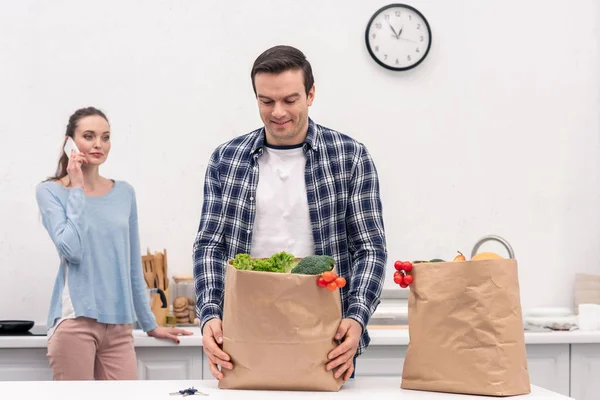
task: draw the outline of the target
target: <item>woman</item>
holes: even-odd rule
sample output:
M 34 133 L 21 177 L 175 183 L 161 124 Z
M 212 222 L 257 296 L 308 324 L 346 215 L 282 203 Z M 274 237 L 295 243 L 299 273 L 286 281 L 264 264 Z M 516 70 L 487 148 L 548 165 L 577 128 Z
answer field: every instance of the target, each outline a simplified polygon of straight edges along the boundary
M 48 356 L 54 380 L 83 380 L 104 379 L 137 380 L 137 366 L 131 326 L 137 321 L 149 336 L 167 338 L 179 343 L 178 334 L 192 334 L 181 329 L 158 327 L 149 305 L 141 264 L 136 199 L 133 187 L 125 181 L 111 180 L 100 175 L 99 168 L 106 160 L 111 147 L 109 123 L 104 113 L 92 107 L 76 110 L 67 124 L 65 141 L 72 137 L 80 154 L 73 150 L 69 156 L 63 154 L 59 161 L 56 175 L 37 185 L 36 196 L 44 225 L 56 247 L 60 257 L 60 265 L 52 296 L 48 320 Z

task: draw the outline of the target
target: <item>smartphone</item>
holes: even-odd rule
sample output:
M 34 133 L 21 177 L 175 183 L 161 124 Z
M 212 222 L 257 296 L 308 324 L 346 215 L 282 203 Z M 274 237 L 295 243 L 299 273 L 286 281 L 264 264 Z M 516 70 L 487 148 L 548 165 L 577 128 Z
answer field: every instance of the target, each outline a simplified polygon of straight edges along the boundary
M 79 151 L 74 141 L 71 137 L 68 137 L 64 147 L 65 155 L 66 153 L 67 157 L 71 157 L 71 153 L 73 149 L 77 153 L 79 153 Z

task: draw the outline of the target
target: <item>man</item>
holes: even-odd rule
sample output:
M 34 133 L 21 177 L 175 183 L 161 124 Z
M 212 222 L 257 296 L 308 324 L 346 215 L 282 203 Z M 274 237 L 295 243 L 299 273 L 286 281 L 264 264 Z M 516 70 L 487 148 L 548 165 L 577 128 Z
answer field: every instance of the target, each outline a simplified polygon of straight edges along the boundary
M 314 123 L 307 114 L 316 94 L 311 66 L 301 51 L 289 46 L 277 46 L 267 50 L 256 59 L 250 75 L 264 127 L 220 145 L 213 153 L 207 166 L 202 213 L 194 248 L 194 270 L 204 349 L 208 357 L 210 370 L 215 378 L 222 379 L 223 375 L 219 368 L 233 368 L 230 357 L 222 351 L 222 312 L 226 261 L 241 253 L 247 253 L 254 257 L 268 257 L 277 252 L 286 251 L 299 257 L 315 254 L 327 254 L 335 259 L 339 274 L 349 282 L 341 291 L 343 317 L 335 337 L 343 342 L 329 353 L 326 368 L 345 380 L 353 376 L 356 357 L 362 353 L 371 341 L 365 327 L 379 303 L 385 272 L 387 253 L 377 171 L 367 149 L 360 143 L 345 135 Z

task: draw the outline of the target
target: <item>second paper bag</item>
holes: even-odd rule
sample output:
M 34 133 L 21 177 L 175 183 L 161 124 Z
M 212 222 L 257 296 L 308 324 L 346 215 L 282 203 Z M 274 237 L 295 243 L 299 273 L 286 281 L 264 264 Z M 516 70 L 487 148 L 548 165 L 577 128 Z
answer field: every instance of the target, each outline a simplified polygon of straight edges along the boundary
M 494 259 L 487 260 L 414 264 L 412 273 L 414 280 L 410 288 L 408 304 L 409 339 L 402 375 L 401 388 L 454 393 L 505 396 L 530 393 L 530 382 L 527 363 L 516 259 Z
M 339 290 L 330 291 L 317 285 L 316 276 L 239 270 L 228 264 L 226 272 L 223 317 L 223 350 L 229 355 L 234 366 L 233 370 L 222 369 L 224 377 L 217 386 L 224 389 L 282 390 L 338 391 L 344 383 L 342 379 L 335 379 L 332 371 L 326 371 L 327 355 L 338 345 L 334 338 L 341 319 L 341 303 Z

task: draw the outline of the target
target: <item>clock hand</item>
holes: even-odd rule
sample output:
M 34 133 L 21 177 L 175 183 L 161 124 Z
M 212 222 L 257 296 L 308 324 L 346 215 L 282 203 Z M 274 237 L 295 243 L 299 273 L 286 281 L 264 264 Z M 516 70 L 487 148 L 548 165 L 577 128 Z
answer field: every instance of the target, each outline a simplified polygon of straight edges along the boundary
M 401 39 L 415 43 L 419 43 L 418 41 L 406 38 L 407 37 L 398 37 L 398 39 Z
M 393 32 L 394 35 L 397 39 L 398 37 L 398 35 L 395 30 L 389 22 L 388 23 L 388 24 Z

